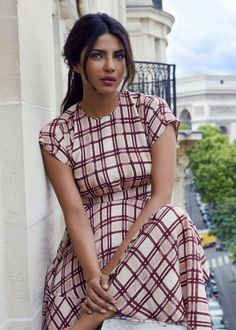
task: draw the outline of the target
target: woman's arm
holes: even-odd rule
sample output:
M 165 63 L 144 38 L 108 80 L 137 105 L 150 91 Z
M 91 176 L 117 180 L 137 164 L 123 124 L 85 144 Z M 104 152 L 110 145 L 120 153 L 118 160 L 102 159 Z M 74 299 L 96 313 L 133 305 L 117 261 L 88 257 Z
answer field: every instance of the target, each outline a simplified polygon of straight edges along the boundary
M 129 230 L 126 236 L 116 251 L 107 265 L 103 270 L 103 274 L 108 274 L 115 268 L 130 242 L 142 226 L 148 219 L 151 215 L 164 205 L 170 203 L 174 184 L 176 163 L 176 136 L 173 125 L 169 124 L 165 131 L 157 141 L 153 143 L 151 149 L 152 167 L 151 184 L 152 186 L 151 197 Z
M 47 174 L 56 194 L 64 215 L 67 229 L 75 255 L 77 256 L 84 273 L 85 278 L 91 290 L 90 290 L 89 295 L 98 305 L 100 301 L 102 307 L 106 308 L 109 305 L 104 301 L 111 301 L 112 297 L 107 293 L 108 286 L 105 291 L 104 289 L 107 285 L 108 280 L 102 275 L 98 261 L 95 246 L 93 234 L 87 215 L 85 211 L 81 197 L 74 181 L 72 169 L 58 160 L 47 152 L 44 147 L 41 148 Z M 98 310 L 100 309 L 94 306 L 94 310 Z M 100 298 L 105 299 L 102 302 Z

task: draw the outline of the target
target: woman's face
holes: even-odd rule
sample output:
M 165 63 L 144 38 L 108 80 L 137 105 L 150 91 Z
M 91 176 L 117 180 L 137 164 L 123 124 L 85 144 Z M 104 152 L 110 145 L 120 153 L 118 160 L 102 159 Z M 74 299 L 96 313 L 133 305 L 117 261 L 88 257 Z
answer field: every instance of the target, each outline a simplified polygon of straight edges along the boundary
M 116 93 L 119 86 L 124 78 L 126 66 L 125 55 L 125 51 L 123 46 L 120 40 L 115 36 L 109 33 L 105 33 L 97 39 L 92 49 L 91 49 L 87 63 L 86 71 L 88 80 L 86 78 L 83 69 L 82 64 L 79 64 L 73 68 L 82 75 L 81 76 L 83 83 L 84 93 L 90 93 L 109 94 Z M 85 51 L 84 49 L 81 54 L 81 63 L 83 63 Z

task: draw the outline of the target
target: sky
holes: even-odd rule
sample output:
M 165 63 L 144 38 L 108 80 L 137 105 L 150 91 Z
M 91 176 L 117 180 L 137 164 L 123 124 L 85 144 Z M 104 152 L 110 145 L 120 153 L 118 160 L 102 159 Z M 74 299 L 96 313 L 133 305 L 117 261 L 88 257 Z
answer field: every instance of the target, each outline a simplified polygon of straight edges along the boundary
M 201 74 L 219 74 L 236 75 L 236 0 L 163 0 L 163 10 L 174 16 L 175 22 L 168 36 L 167 59 L 167 63 L 176 64 L 176 74 L 177 78 Z

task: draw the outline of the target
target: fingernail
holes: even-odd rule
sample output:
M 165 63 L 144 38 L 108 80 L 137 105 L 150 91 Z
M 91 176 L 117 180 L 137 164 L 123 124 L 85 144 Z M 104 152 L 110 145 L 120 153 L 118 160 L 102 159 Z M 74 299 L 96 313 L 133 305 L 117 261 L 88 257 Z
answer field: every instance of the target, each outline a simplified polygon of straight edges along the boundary
M 113 303 L 116 303 L 116 300 L 112 299 L 111 302 L 111 303 L 115 304 Z
M 111 311 L 114 311 L 114 308 L 112 306 L 108 306 L 107 309 Z
M 94 312 L 91 310 L 86 311 L 90 314 L 92 314 Z
M 101 309 L 100 311 L 101 313 L 105 313 L 108 312 L 104 309 Z

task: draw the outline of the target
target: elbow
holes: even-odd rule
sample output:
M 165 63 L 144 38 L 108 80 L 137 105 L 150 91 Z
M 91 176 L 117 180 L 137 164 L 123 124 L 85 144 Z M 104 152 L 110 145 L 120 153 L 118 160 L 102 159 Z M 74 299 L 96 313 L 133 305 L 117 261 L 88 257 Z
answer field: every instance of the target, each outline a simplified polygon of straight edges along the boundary
M 64 208 L 63 210 L 63 214 L 65 219 L 77 219 L 84 218 L 86 215 L 85 211 L 80 209 L 81 208 L 76 207 L 73 207 L 69 208 Z
M 156 201 L 164 205 L 166 204 L 170 204 L 172 200 L 172 192 L 167 193 L 167 192 L 165 193 L 152 193 L 151 195 L 151 199 Z

